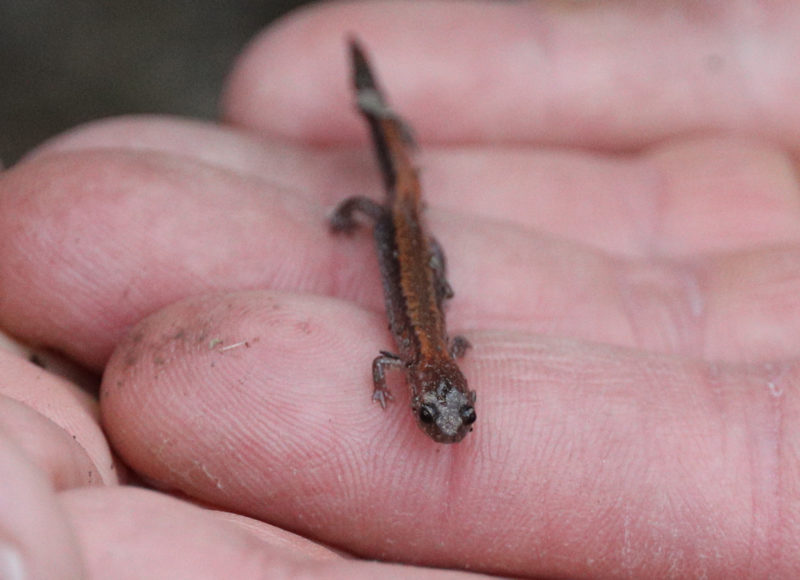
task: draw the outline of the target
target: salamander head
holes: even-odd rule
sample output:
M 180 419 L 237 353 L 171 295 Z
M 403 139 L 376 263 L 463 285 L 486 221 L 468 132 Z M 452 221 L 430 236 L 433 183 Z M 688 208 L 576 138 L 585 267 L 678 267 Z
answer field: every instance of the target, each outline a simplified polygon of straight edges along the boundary
M 455 443 L 461 441 L 467 433 L 471 431 L 476 418 L 474 406 L 476 395 L 474 391 L 468 390 L 467 381 L 455 363 L 449 361 L 445 363 L 431 364 L 415 371 L 414 392 L 412 399 L 412 407 L 419 427 L 438 443 Z

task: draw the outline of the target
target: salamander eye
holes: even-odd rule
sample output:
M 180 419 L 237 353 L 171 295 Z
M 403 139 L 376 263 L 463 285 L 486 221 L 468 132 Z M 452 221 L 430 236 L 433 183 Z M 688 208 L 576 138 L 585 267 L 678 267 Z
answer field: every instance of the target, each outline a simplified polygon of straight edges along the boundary
M 460 414 L 463 424 L 469 425 L 475 422 L 476 418 L 476 413 L 473 406 L 469 405 L 461 408 Z
M 434 422 L 436 417 L 438 414 L 437 410 L 431 405 L 424 405 L 420 407 L 418 414 L 420 421 L 426 424 L 430 424 Z

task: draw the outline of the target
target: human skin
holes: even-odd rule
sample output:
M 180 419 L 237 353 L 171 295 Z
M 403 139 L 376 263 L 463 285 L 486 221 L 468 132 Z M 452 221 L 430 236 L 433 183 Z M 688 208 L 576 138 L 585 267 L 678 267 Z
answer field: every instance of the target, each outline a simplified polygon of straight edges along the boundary
M 0 566 L 28 566 L 32 576 L 140 578 L 256 578 L 276 574 L 334 577 L 433 577 L 462 575 L 442 568 L 536 577 L 796 577 L 800 572 L 798 439 L 800 435 L 800 204 L 795 160 L 800 143 L 798 4 L 790 2 L 557 3 L 415 2 L 326 4 L 291 16 L 256 39 L 233 69 L 223 100 L 220 126 L 172 118 L 123 118 L 89 125 L 49 142 L 0 175 L 0 326 L 24 341 L 56 349 L 104 377 L 99 400 L 11 352 L 0 352 Z M 475 431 L 455 446 L 435 445 L 414 425 L 401 379 L 393 384 L 397 401 L 385 412 L 371 402 L 370 363 L 380 349 L 391 349 L 371 237 L 334 238 L 325 225 L 334 203 L 353 194 L 380 193 L 379 176 L 349 89 L 344 38 L 354 32 L 368 49 L 389 100 L 417 132 L 428 224 L 448 255 L 448 278 L 457 295 L 448 305 L 448 327 L 474 345 L 460 364 L 477 396 Z M 126 485 L 126 469 L 163 492 Z M 127 467 L 115 466 L 111 447 Z

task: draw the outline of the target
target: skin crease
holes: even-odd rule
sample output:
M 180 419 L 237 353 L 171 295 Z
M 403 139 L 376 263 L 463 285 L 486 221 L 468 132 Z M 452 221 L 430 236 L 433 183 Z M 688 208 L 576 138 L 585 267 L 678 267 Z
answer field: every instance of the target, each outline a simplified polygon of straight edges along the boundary
M 800 571 L 798 500 L 800 212 L 795 159 L 800 141 L 796 65 L 800 6 L 791 2 L 576 3 L 422 2 L 331 3 L 293 15 L 254 40 L 232 72 L 223 100 L 223 127 L 167 118 L 118 119 L 76 130 L 42 147 L 0 177 L 0 326 L 24 340 L 61 350 L 104 376 L 99 405 L 108 443 L 98 438 L 98 415 L 65 382 L 9 353 L 0 394 L 15 401 L 2 407 L 0 434 L 3 491 L 0 503 L 0 575 L 21 561 L 39 578 L 49 577 L 35 562 L 57 562 L 73 577 L 219 577 L 456 576 L 458 572 L 367 562 L 374 559 L 517 576 L 560 577 L 796 577 Z M 417 131 L 428 224 L 448 255 L 448 279 L 457 292 L 447 312 L 450 331 L 465 334 L 474 347 L 461 366 L 481 404 L 474 433 L 454 446 L 435 446 L 416 428 L 402 397 L 384 413 L 372 403 L 369 365 L 377 348 L 391 348 L 370 238 L 338 240 L 326 232 L 325 213 L 346 195 L 380 192 L 379 177 L 349 90 L 344 39 L 351 32 L 363 41 L 393 105 Z M 109 444 L 136 474 L 183 497 L 119 485 L 109 462 Z M 73 461 L 48 451 L 68 448 L 76 440 Z M 79 476 L 88 460 L 100 479 Z

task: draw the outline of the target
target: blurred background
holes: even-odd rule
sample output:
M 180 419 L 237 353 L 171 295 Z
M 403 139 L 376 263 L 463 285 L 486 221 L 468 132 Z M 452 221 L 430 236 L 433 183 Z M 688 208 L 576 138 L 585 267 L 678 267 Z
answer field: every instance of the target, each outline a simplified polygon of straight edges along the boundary
M 126 113 L 165 113 L 212 119 L 216 117 L 220 89 L 235 57 L 255 34 L 271 21 L 310 0 L 245 0 L 174 2 L 147 0 L 128 2 L 121 0 L 0 0 L 0 65 L 2 88 L 0 92 L 0 158 L 5 166 L 11 165 L 27 151 L 47 138 L 89 120 Z

